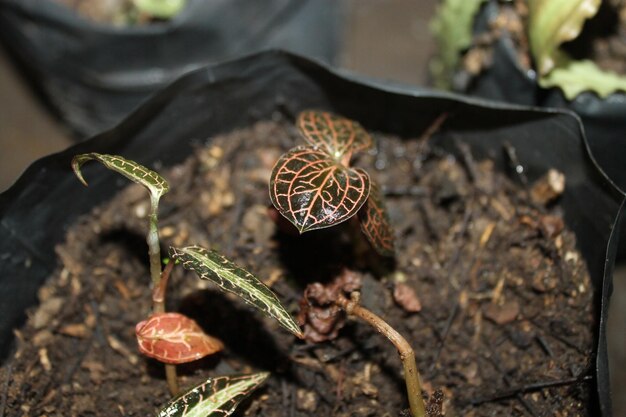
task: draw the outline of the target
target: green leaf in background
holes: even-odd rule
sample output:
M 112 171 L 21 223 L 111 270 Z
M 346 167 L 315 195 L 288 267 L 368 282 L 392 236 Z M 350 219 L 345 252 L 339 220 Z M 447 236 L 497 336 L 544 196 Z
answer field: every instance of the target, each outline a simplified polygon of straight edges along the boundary
M 481 6 L 486 0 L 443 0 L 438 7 L 430 28 L 435 38 L 437 45 L 438 55 L 431 60 L 430 68 L 436 87 L 446 89 L 451 89 L 451 83 L 463 52 L 471 46 L 473 35 L 473 27 L 474 19 Z
M 170 256 L 182 263 L 184 268 L 195 272 L 200 278 L 212 281 L 225 291 L 230 292 L 240 297 L 247 303 L 257 308 L 267 315 L 277 320 L 280 324 L 299 338 L 303 337 L 302 331 L 291 316 L 282 305 L 275 294 L 255 276 L 232 262 L 215 251 L 205 249 L 197 245 L 181 248 L 170 247 Z
M 563 59 L 552 71 L 545 76 L 539 79 L 540 85 L 545 88 L 556 87 L 561 88 L 565 96 L 568 100 L 572 100 L 581 93 L 587 91 L 594 91 L 600 98 L 604 98 L 617 91 L 621 91 L 626 92 L 626 78 L 617 74 L 600 69 L 596 64 L 591 61 L 587 60 L 576 61 Z
M 116 155 L 111 155 L 95 153 L 88 153 L 75 156 L 72 160 L 71 164 L 75 174 L 82 183 L 87 187 L 87 183 L 83 177 L 80 168 L 86 162 L 92 160 L 96 160 L 100 162 L 109 169 L 119 173 L 133 181 L 146 187 L 156 201 L 164 194 L 168 192 L 169 186 L 166 180 L 159 174 L 135 162 Z
M 226 417 L 231 415 L 241 401 L 247 397 L 263 383 L 268 378 L 269 373 L 264 372 L 249 375 L 229 376 L 210 378 L 202 384 L 176 397 L 166 404 L 158 413 L 158 417 Z
M 186 3 L 186 0 L 133 0 L 135 7 L 142 13 L 161 19 L 169 19 L 177 15 L 184 7 Z
M 535 61 L 535 66 L 540 76 L 546 75 L 557 65 L 560 53 L 559 49 L 562 43 L 575 39 L 580 33 L 586 20 L 596 14 L 602 0 L 528 0 L 529 15 L 528 20 L 530 49 Z

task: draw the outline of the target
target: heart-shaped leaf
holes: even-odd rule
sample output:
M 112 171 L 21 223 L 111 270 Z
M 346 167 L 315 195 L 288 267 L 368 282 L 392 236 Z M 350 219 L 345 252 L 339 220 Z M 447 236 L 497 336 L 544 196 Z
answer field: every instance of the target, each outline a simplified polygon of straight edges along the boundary
M 116 155 L 111 155 L 95 153 L 88 153 L 75 156 L 71 163 L 73 170 L 80 181 L 87 187 L 87 183 L 83 177 L 80 169 L 83 164 L 90 160 L 96 160 L 102 163 L 106 167 L 123 175 L 132 181 L 144 186 L 150 191 L 152 198 L 156 201 L 169 190 L 169 186 L 166 180 L 159 174 L 135 162 Z
M 282 156 L 277 162 L 272 171 L 270 182 L 270 199 L 279 212 L 296 226 L 301 233 L 308 231 L 332 226 L 344 221 L 355 215 L 368 198 L 370 186 L 369 176 L 365 171 L 346 167 L 331 158 L 321 150 L 310 146 L 296 147 Z
M 383 256 L 392 256 L 395 254 L 394 235 L 394 231 L 389 220 L 389 216 L 384 203 L 382 193 L 376 182 L 372 182 L 369 197 L 364 205 L 359 212 L 361 229 L 376 251 Z
M 249 375 L 225 376 L 212 378 L 171 400 L 160 411 L 157 417 L 226 417 L 231 415 L 241 401 L 247 397 L 263 383 L 268 378 L 269 373 L 263 372 Z
M 373 139 L 359 123 L 343 117 L 326 112 L 310 110 L 299 113 L 297 124 L 305 139 L 312 145 L 322 148 L 332 157 L 338 161 L 343 160 L 344 164 L 348 165 L 350 157 L 353 152 L 367 149 L 373 147 Z
M 275 294 L 255 276 L 218 253 L 198 246 L 190 246 L 183 248 L 170 247 L 170 256 L 182 263 L 184 268 L 195 272 L 200 278 L 212 281 L 222 290 L 236 294 L 247 303 L 257 308 L 270 317 L 274 318 L 284 327 L 301 339 L 302 333 L 300 328 L 282 305 Z
M 222 342 L 206 334 L 195 321 L 181 314 L 172 312 L 168 313 L 153 314 L 149 319 L 136 324 L 136 334 L 140 351 L 145 355 L 165 363 L 178 364 L 190 362 L 222 350 L 223 346 Z

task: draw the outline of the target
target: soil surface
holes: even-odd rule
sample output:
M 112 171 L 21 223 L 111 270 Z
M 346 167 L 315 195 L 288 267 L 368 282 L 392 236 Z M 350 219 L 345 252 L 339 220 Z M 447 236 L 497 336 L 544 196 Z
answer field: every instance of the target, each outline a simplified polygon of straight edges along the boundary
M 584 262 L 576 248 L 574 235 L 563 226 L 557 203 L 546 207 L 530 197 L 539 187 L 516 185 L 521 177 L 510 178 L 493 169 L 492 161 L 474 161 L 469 150 L 459 143 L 459 159 L 431 145 L 432 139 L 410 140 L 376 134 L 377 151 L 362 155 L 355 164 L 367 169 L 386 190 L 388 207 L 397 238 L 397 256 L 392 262 L 358 250 L 351 223 L 298 236 L 283 232 L 268 218 L 268 180 L 273 164 L 282 152 L 303 142 L 291 122 L 279 118 L 212 139 L 182 165 L 161 171 L 170 183 L 170 192 L 161 199 L 160 224 L 163 248 L 193 244 L 213 247 L 253 272 L 270 286 L 295 317 L 303 288 L 312 281 L 329 282 L 346 267 L 362 275 L 362 304 L 381 316 L 407 338 L 414 348 L 426 391 L 443 390 L 445 416 L 591 415 L 586 408 L 591 395 L 593 319 L 592 290 Z M 68 230 L 67 241 L 56 248 L 61 265 L 39 293 L 41 305 L 29 312 L 29 321 L 19 332 L 16 354 L 0 370 L 1 409 L 6 416 L 139 416 L 153 415 L 169 398 L 162 365 L 137 353 L 134 325 L 151 313 L 147 249 L 144 239 L 147 228 L 148 198 L 145 189 L 133 184 Z M 318 416 L 406 416 L 407 402 L 399 357 L 390 342 L 361 322 L 348 320 L 335 340 L 314 345 L 300 341 L 235 298 L 222 294 L 211 284 L 178 267 L 174 269 L 167 301 L 168 310 L 183 312 L 199 322 L 206 332 L 224 341 L 224 352 L 179 368 L 181 386 L 191 386 L 210 376 L 266 370 L 273 376 L 235 413 L 240 416 L 289 417 Z M 85 174 L 113 175 L 101 167 Z

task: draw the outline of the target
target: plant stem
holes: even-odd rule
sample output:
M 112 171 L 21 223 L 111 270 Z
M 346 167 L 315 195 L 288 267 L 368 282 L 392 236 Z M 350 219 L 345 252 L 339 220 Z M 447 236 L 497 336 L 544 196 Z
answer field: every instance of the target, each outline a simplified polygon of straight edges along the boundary
M 335 303 L 340 307 L 346 311 L 349 315 L 357 316 L 372 326 L 391 341 L 397 349 L 403 364 L 405 380 L 409 402 L 410 410 L 413 417 L 425 417 L 426 414 L 419 377 L 419 373 L 416 364 L 414 352 L 409 343 L 394 329 L 380 317 L 367 309 L 359 305 L 357 300 L 349 300 L 340 294 Z
M 150 271 L 153 287 L 153 313 L 165 313 L 165 301 L 166 287 L 174 262 L 170 262 L 167 266 L 164 271 L 161 271 L 161 262 L 160 245 L 158 229 L 158 205 L 159 199 L 151 196 L 151 211 L 149 217 L 149 230 L 146 241 L 148 245 L 150 262 Z M 174 396 L 178 394 L 179 390 L 177 379 L 176 365 L 170 364 L 164 364 L 165 368 L 166 378 L 170 393 Z
M 152 299 L 153 305 L 153 309 L 154 313 L 165 313 L 165 298 L 167 286 L 168 281 L 175 262 L 171 260 L 166 266 L 161 275 L 160 281 L 158 286 L 153 289 Z
M 174 396 L 178 395 L 179 391 L 179 387 L 177 377 L 176 365 L 172 364 L 164 364 L 165 367 L 166 379 L 170 393 L 173 397 Z
M 161 263 L 160 246 L 158 228 L 158 203 L 159 199 L 151 195 L 151 211 L 149 217 L 149 231 L 146 240 L 148 245 L 150 262 L 150 272 L 153 285 L 153 288 L 157 288 L 159 285 L 161 277 Z

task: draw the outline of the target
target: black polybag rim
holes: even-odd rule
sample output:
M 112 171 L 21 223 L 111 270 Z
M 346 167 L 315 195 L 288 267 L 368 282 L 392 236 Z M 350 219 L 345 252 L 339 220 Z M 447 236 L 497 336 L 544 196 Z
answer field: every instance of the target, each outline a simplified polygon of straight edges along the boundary
M 574 118 L 585 149 L 586 156 L 611 192 L 620 203 L 620 207 L 612 224 L 617 225 L 624 211 L 626 195 L 617 188 L 598 165 L 592 155 L 579 117 L 571 111 L 563 109 L 550 109 L 518 105 L 503 104 L 498 102 L 462 96 L 457 94 L 397 86 L 389 87 L 376 82 L 365 81 L 353 75 L 349 75 L 342 71 L 338 71 L 316 61 L 290 53 L 275 50 L 250 55 L 239 59 L 201 68 L 183 76 L 155 95 L 117 126 L 86 141 L 72 146 L 62 151 L 40 159 L 31 164 L 14 185 L 0 195 L 0 226 L 7 232 L 12 232 L 4 223 L 4 214 L 11 204 L 12 198 L 17 197 L 34 177 L 48 166 L 55 165 L 68 156 L 100 148 L 106 142 L 107 136 L 119 131 L 131 130 L 146 117 L 162 108 L 170 96 L 175 95 L 178 88 L 187 84 L 191 85 L 203 80 L 207 85 L 236 80 L 238 73 L 245 69 L 248 63 L 258 59 L 275 58 L 280 62 L 285 61 L 293 65 L 312 67 L 335 79 L 363 88 L 377 90 L 390 95 L 418 98 L 432 98 L 461 103 L 480 108 L 508 111 L 522 111 L 546 114 L 558 114 Z M 602 282 L 599 329 L 600 336 L 596 343 L 595 384 L 601 399 L 608 393 L 608 386 L 601 387 L 599 375 L 603 374 L 608 380 L 608 372 L 606 360 L 606 348 L 605 327 L 614 258 L 617 236 L 617 230 L 614 226 L 606 250 L 606 258 Z M 610 403 L 600 407 L 603 416 L 610 416 Z

